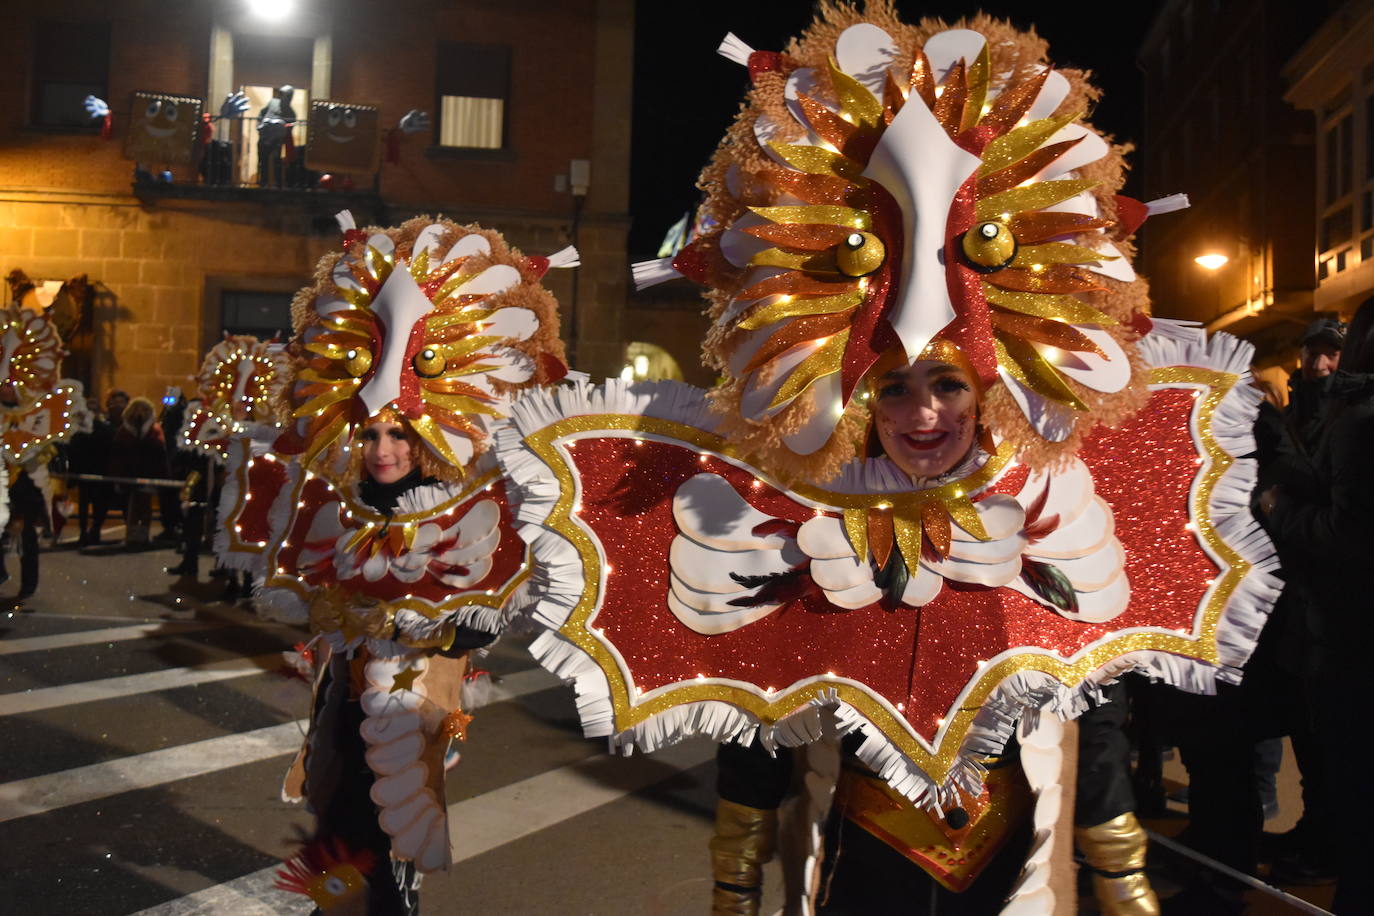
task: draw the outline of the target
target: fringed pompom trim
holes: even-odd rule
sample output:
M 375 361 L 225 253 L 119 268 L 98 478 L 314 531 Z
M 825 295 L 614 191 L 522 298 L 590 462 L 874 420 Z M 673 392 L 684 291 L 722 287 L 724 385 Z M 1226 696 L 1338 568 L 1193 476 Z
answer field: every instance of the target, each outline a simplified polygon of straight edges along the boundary
M 1146 202 L 1145 206 L 1150 216 L 1154 216 L 1187 209 L 1191 206 L 1188 195 L 1184 193 L 1178 193 Z
M 547 257 L 548 264 L 551 269 L 565 269 L 579 267 L 581 262 L 579 253 L 576 247 L 569 245 L 552 254 Z
M 636 262 L 631 265 L 632 275 L 636 290 L 642 290 L 672 280 L 677 279 L 682 276 L 673 265 L 673 258 L 660 258 L 652 260 Z
M 754 49 L 745 43 L 732 32 L 727 32 L 717 49 L 717 53 L 728 60 L 741 66 L 748 67 L 750 56 L 754 53 Z

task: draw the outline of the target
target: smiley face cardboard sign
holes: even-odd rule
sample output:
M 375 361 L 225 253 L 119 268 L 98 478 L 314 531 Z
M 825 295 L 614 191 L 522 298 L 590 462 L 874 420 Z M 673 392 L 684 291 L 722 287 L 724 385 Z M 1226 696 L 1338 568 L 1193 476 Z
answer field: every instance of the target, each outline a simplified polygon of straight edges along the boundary
M 204 99 L 144 91 L 135 91 L 131 100 L 128 130 L 125 135 L 124 152 L 125 157 L 150 166 L 167 165 L 193 165 L 195 145 L 204 107 Z
M 308 126 L 309 130 L 306 153 L 306 167 L 312 170 L 324 172 L 375 172 L 379 165 L 380 143 L 379 111 L 376 107 L 332 100 L 314 100 L 311 104 Z

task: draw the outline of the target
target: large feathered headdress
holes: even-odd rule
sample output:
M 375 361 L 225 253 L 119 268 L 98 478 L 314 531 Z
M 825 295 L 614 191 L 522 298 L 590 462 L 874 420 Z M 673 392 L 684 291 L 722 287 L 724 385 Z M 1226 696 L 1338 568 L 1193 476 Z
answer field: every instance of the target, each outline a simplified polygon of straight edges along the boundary
M 1095 93 L 1081 72 L 1051 68 L 1041 39 L 984 16 L 955 29 L 932 21 L 908 27 L 885 0 L 860 13 L 850 6 L 827 4 L 815 24 L 781 53 L 754 51 L 729 35 L 720 53 L 749 67 L 754 89 L 701 180 L 705 221 L 720 227 L 666 261 L 636 265 L 641 286 L 680 273 L 709 286 L 713 321 L 704 356 L 725 377 L 712 396 L 729 418 L 731 438 L 784 475 L 823 479 L 854 455 L 868 417 L 865 382 L 875 373 L 917 358 L 938 335 L 959 347 L 988 390 L 983 420 L 1034 466 L 1068 457 L 1095 424 L 1123 419 L 1138 407 L 1146 392 L 1134 342 L 1148 324 L 1146 290 L 1130 268 L 1127 238 L 1145 215 L 1144 205 L 1115 196 L 1123 181 L 1122 152 L 1082 119 Z
M 539 280 L 554 259 L 524 257 L 494 231 L 421 217 L 390 229 L 356 229 L 347 214 L 340 214 L 345 234 L 344 253 L 326 256 L 319 264 L 315 285 L 299 292 L 292 306 L 298 367 L 290 397 L 293 415 L 301 421 L 303 459 L 307 467 L 330 465 L 321 458 L 347 446 L 356 428 L 383 414 L 409 428 L 426 446 L 421 462 L 427 473 L 450 479 L 462 478 L 474 457 L 487 448 L 490 420 L 504 415 L 510 394 L 523 386 L 554 381 L 565 373 L 555 302 Z

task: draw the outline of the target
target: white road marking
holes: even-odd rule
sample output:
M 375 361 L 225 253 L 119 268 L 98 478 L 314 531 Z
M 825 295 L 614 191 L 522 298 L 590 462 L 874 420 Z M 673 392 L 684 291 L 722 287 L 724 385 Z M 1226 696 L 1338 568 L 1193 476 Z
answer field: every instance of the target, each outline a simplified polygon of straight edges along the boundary
M 130 791 L 148 788 L 296 752 L 300 744 L 307 720 L 299 720 L 237 734 L 223 736 L 77 768 L 0 784 L 0 823 Z M 558 685 L 558 679 L 536 667 L 504 676 L 495 688 L 492 702 L 508 701 Z M 180 675 L 172 686 L 185 686 L 185 677 L 197 673 L 192 669 L 154 673 Z M 70 688 L 48 688 L 38 692 L 0 696 L 0 701 L 27 697 Z M 262 668 L 244 668 L 235 675 L 233 668 L 218 672 L 228 677 L 259 672 Z M 110 682 L 91 682 L 107 689 Z M 67 704 L 54 702 L 43 708 Z M 133 676 L 148 679 L 155 675 Z
M 65 648 L 109 642 L 125 641 L 155 636 L 175 637 L 188 633 L 230 625 L 224 621 L 196 621 L 192 622 L 158 621 L 135 625 L 88 630 L 11 640 L 0 642 L 0 656 Z
M 640 755 L 627 759 L 603 753 L 449 806 L 453 845 L 453 862 L 459 863 L 622 798 L 710 760 L 714 757 L 715 743 L 697 739 L 647 756 Z M 309 913 L 311 905 L 307 898 L 273 889 L 277 864 L 250 874 L 141 911 L 133 916 L 216 916 L 227 912 L 240 916 L 272 916 L 284 913 Z
M 237 734 L 210 739 L 151 752 L 0 784 L 0 823 L 69 806 L 190 778 L 295 752 L 300 745 L 305 722 L 300 720 Z
M 655 784 L 682 770 L 691 769 L 714 758 L 716 743 L 704 738 L 675 745 L 653 754 L 624 758 L 602 753 L 448 806 L 453 862 L 461 862 L 550 827 Z
M 271 672 L 283 666 L 279 652 L 252 658 L 235 658 L 194 667 L 178 668 L 43 688 L 0 694 L 0 716 L 22 714 L 81 703 L 100 701 L 226 680 Z

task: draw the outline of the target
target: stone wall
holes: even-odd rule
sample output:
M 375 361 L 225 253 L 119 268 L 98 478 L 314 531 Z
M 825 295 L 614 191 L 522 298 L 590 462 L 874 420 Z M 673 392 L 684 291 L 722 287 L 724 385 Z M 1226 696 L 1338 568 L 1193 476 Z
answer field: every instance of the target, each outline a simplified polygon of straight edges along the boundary
M 89 357 L 92 375 L 83 380 L 94 394 L 119 386 L 134 395 L 158 397 L 167 384 L 189 385 L 205 351 L 220 332 L 218 301 L 207 302 L 206 288 L 244 288 L 285 291 L 303 285 L 315 260 L 333 245 L 333 239 L 312 237 L 297 215 L 275 216 L 259 207 L 243 207 L 235 220 L 225 220 L 224 203 L 187 210 L 141 207 L 136 199 L 111 197 L 63 200 L 15 199 L 0 201 L 0 264 L 6 272 L 17 266 L 36 279 L 62 279 L 84 273 L 95 286 L 94 341 Z
M 88 386 L 97 394 L 116 386 L 155 397 L 168 384 L 184 385 L 219 332 L 221 290 L 290 291 L 308 282 L 316 259 L 338 242 L 327 216 L 337 204 L 326 193 L 311 202 L 273 198 L 270 193 L 179 195 L 131 194 L 132 164 L 121 155 L 129 94 L 137 89 L 207 95 L 212 27 L 237 29 L 242 12 L 236 3 L 174 3 L 163 0 L 49 0 L 41 8 L 25 7 L 0 33 L 0 271 L 19 267 L 36 279 L 63 279 L 83 273 L 98 286 L 93 330 L 79 364 L 89 366 Z M 633 4 L 628 0 L 516 0 L 509 3 L 438 7 L 415 0 L 332 0 L 327 4 L 304 4 L 314 23 L 300 26 L 329 33 L 333 47 L 329 97 L 380 106 L 386 128 L 410 108 L 434 109 L 436 42 L 443 40 L 508 44 L 512 50 L 508 149 L 494 152 L 434 149 L 426 135 L 403 138 L 400 162 L 383 165 L 376 191 L 387 223 L 425 212 L 495 228 L 528 254 L 549 254 L 569 243 L 573 234 L 573 197 L 554 183 L 574 158 L 592 160 L 592 185 L 581 218 L 579 271 L 551 271 L 545 282 L 565 307 L 565 333 L 576 281 L 579 338 L 577 366 L 598 376 L 620 370 L 622 319 L 629 270 L 626 255 Z M 103 140 L 92 130 L 50 130 L 29 125 L 36 29 L 40 18 L 110 23 L 109 101 L 114 112 L 114 140 Z M 179 187 L 196 188 L 190 168 L 173 169 Z

